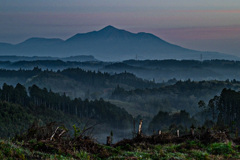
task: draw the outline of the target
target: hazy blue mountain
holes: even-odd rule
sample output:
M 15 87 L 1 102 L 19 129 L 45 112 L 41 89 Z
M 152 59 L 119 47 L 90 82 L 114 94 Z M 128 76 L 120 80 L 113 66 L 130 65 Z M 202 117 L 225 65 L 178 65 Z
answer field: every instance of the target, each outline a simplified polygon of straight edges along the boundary
M 89 55 L 82 55 L 78 56 L 73 56 L 61 58 L 58 58 L 63 61 L 74 61 L 79 62 L 94 61 L 99 61 L 93 57 L 95 56 Z
M 21 61 L 31 61 L 48 60 L 54 60 L 69 61 L 80 62 L 95 61 L 99 61 L 93 57 L 94 56 L 88 55 L 73 56 L 67 57 L 62 57 L 58 58 L 60 57 L 43 56 L 32 56 L 34 57 L 26 56 L 1 56 L 0 54 L 0 61 L 8 61 L 12 62 Z
M 70 38 L 66 40 L 57 39 L 35 38 L 31 38 L 21 43 L 14 45 L 3 43 L 0 44 L 0 55 L 9 55 L 34 56 L 46 56 L 61 57 L 83 55 L 92 55 L 100 60 L 111 61 L 119 61 L 123 60 L 136 58 L 141 59 L 195 59 L 199 61 L 201 54 L 204 60 L 209 59 L 224 59 L 239 60 L 239 57 L 229 55 L 220 53 L 212 52 L 203 52 L 187 49 L 167 42 L 152 34 L 142 32 L 138 33 L 133 33 L 123 30 L 118 29 L 112 26 L 108 26 L 98 31 L 96 31 L 85 33 L 81 33 L 77 34 Z

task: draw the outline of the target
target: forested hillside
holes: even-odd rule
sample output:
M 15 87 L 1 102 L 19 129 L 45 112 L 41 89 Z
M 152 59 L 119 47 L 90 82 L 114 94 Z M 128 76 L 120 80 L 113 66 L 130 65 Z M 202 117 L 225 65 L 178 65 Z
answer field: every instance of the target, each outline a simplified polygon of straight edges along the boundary
M 175 135 L 177 129 L 183 137 L 189 135 L 189 130 L 193 128 L 200 133 L 208 131 L 205 128 L 210 128 L 223 130 L 227 130 L 232 134 L 237 133 L 237 127 L 240 127 L 239 116 L 239 98 L 240 82 L 234 79 L 232 80 L 219 81 L 215 80 L 209 81 L 191 81 L 193 80 L 179 81 L 173 78 L 166 83 L 159 84 L 153 81 L 149 81 L 138 78 L 133 74 L 125 72 L 117 74 L 113 74 L 90 71 L 85 71 L 79 68 L 65 69 L 61 71 L 43 70 L 37 67 L 32 70 L 0 70 L 1 81 L 3 84 L 0 90 L 0 137 L 14 137 L 15 134 L 20 134 L 27 130 L 33 123 L 37 123 L 42 126 L 47 123 L 55 121 L 71 129 L 70 135 L 74 135 L 83 128 L 86 124 L 93 125 L 94 131 L 91 132 L 98 141 L 104 143 L 106 140 L 106 136 L 114 135 L 114 143 L 124 138 L 131 137 L 136 135 L 136 127 L 139 121 L 143 119 L 142 133 L 154 136 L 146 137 L 138 137 L 128 141 L 135 143 L 135 140 L 141 142 L 151 143 L 158 130 Z M 81 97 L 77 97 L 77 94 L 70 94 L 72 90 L 83 93 Z M 159 143 L 166 140 L 162 136 Z M 15 85 L 9 85 L 3 82 L 8 82 Z M 28 142 L 29 147 L 34 147 Z M 181 137 L 178 141 L 182 141 Z M 18 83 L 23 81 L 23 84 Z M 175 140 L 173 135 L 172 140 Z
M 185 80 L 189 79 L 197 81 L 206 80 L 220 80 L 233 79 L 240 80 L 240 61 L 220 60 L 205 60 L 201 61 L 193 60 L 128 60 L 120 62 L 106 62 L 96 61 L 84 62 L 53 60 L 37 60 L 33 61 L 18 61 L 14 62 L 6 61 L 0 61 L 0 67 L 3 69 L 12 69 L 16 70 L 20 69 L 26 69 L 31 70 L 37 66 L 43 70 L 47 69 L 56 71 L 71 68 L 81 68 L 85 70 L 90 70 L 98 72 L 98 71 L 105 72 L 112 74 L 125 72 L 132 73 L 138 77 L 149 80 L 153 80 L 157 82 L 167 81 L 170 79 Z
M 192 115 L 200 111 L 197 104 L 199 100 L 207 101 L 215 95 L 219 94 L 223 88 L 231 88 L 237 90 L 240 88 L 240 83 L 236 80 L 231 80 L 219 81 L 215 80 L 209 81 L 191 81 L 193 80 L 180 81 L 173 79 L 165 83 L 156 83 L 153 81 L 148 81 L 137 77 L 133 74 L 126 72 L 116 74 L 112 74 L 92 71 L 86 71 L 79 68 L 71 68 L 60 71 L 44 70 L 36 67 L 32 70 L 6 70 L 0 69 L 0 84 L 2 85 L 6 82 L 11 85 L 15 85 L 20 83 L 27 87 L 31 86 L 35 84 L 41 88 L 46 88 L 62 95 L 70 96 L 72 99 L 76 98 L 89 99 L 93 100 L 103 98 L 120 107 L 125 108 L 128 112 L 134 116 L 142 115 L 152 117 L 161 110 L 169 112 L 185 110 Z
M 237 131 L 240 126 L 240 107 L 239 109 L 240 101 L 240 92 L 239 90 L 235 91 L 237 90 L 228 89 L 224 88 L 221 93 L 220 95 L 217 95 L 211 98 L 208 103 L 202 101 L 198 103 L 201 103 L 201 107 L 203 107 L 205 111 L 209 113 L 209 120 L 213 121 L 218 126 L 223 128 L 227 128 L 231 131 Z
M 4 84 L 0 92 L 0 119 L 1 129 L 0 135 L 1 137 L 12 136 L 16 133 L 18 133 L 21 131 L 25 131 L 33 122 L 33 121 L 37 120 L 43 123 L 49 122 L 56 121 L 64 123 L 68 127 L 74 124 L 79 125 L 83 125 L 84 121 L 89 120 L 100 125 L 104 125 L 109 127 L 113 130 L 118 129 L 126 130 L 130 128 L 133 120 L 132 116 L 123 109 L 104 101 L 103 99 L 91 101 L 87 99 L 83 100 L 80 98 L 76 98 L 72 100 L 65 95 L 60 95 L 60 94 L 49 91 L 45 88 L 42 89 L 35 85 L 32 86 L 27 89 L 21 84 L 17 84 L 15 87 L 10 85 Z
M 149 124 L 153 126 L 154 122 L 152 120 L 158 113 L 165 112 L 170 115 L 164 128 L 168 128 L 168 126 L 176 122 L 171 120 L 174 117 L 170 116 L 175 113 L 177 115 L 183 111 L 190 116 L 186 120 L 191 121 L 188 123 L 179 123 L 179 125 L 188 126 L 192 123 L 203 124 L 206 118 L 202 114 L 209 116 L 209 111 L 204 112 L 204 108 L 199 108 L 198 102 L 202 100 L 207 103 L 210 99 L 216 95 L 220 95 L 223 88 L 230 88 L 238 91 L 240 88 L 240 82 L 234 79 L 232 80 L 219 81 L 215 80 L 209 81 L 196 81 L 188 80 L 184 81 L 172 79 L 165 83 L 157 83 L 153 81 L 144 80 L 135 76 L 134 74 L 126 72 L 111 74 L 105 72 L 95 71 L 88 71 L 78 68 L 71 68 L 57 71 L 49 70 L 44 70 L 37 67 L 31 70 L 26 70 L 22 69 L 18 70 L 0 70 L 0 82 L 3 87 L 1 93 L 1 100 L 14 108 L 17 104 L 20 108 L 28 107 L 31 112 L 30 116 L 35 118 L 28 119 L 30 123 L 37 118 L 34 107 L 42 106 L 54 113 L 59 114 L 74 115 L 76 118 L 85 119 L 91 118 L 100 123 L 105 123 L 119 129 L 123 127 L 129 131 L 132 130 L 132 122 L 133 118 L 138 121 L 143 118 L 144 122 L 143 130 L 147 132 L 152 130 Z M 9 85 L 4 84 L 6 81 Z M 43 115 L 47 114 L 44 111 Z M 121 119 L 126 119 L 126 122 Z M 123 110 L 118 108 L 125 108 Z M 45 122 L 48 120 L 42 120 Z
M 152 120 L 149 126 L 149 130 L 152 130 L 151 135 L 144 135 L 147 133 L 138 133 L 131 139 L 123 139 L 117 143 L 105 145 L 97 143 L 89 137 L 81 135 L 75 129 L 74 136 L 69 137 L 67 136 L 60 137 L 60 134 L 68 128 L 60 128 L 52 123 L 42 126 L 34 125 L 23 134 L 18 134 L 13 140 L 0 140 L 0 158 L 4 159 L 8 158 L 19 159 L 24 159 L 28 158 L 33 159 L 41 158 L 46 159 L 129 159 L 135 158 L 138 159 L 159 159 L 159 157 L 164 160 L 177 159 L 239 159 L 239 146 L 240 142 L 238 130 L 240 124 L 239 119 L 239 102 L 240 92 L 224 88 L 219 96 L 214 96 L 207 105 L 204 101 L 199 101 L 199 106 L 204 108 L 205 111 L 209 112 L 212 117 L 210 121 L 206 119 L 208 122 L 201 126 L 186 112 L 182 111 L 172 114 L 160 111 Z M 17 124 L 14 127 L 18 130 L 20 125 L 19 120 L 25 122 L 32 119 L 32 115 L 29 115 L 30 109 L 27 114 L 18 106 L 8 102 L 2 102 L 2 100 L 11 99 L 11 96 L 7 95 L 6 89 L 11 88 L 17 91 L 23 91 L 24 87 L 19 84 L 14 88 L 5 84 L 1 91 L 2 95 L 0 104 L 2 109 L 18 116 L 9 119 L 14 119 L 7 122 Z M 20 98 L 13 100 L 23 104 L 28 102 Z M 11 112 L 13 108 L 21 112 L 18 114 Z M 32 101 L 31 103 L 38 103 L 36 98 L 36 102 Z M 111 134 L 110 138 L 116 138 Z M 53 117 L 56 117 L 53 111 Z M 27 96 L 29 100 L 32 98 Z M 55 130 L 54 134 L 51 133 Z M 5 130 L 0 130 L 4 132 Z
M 112 75 L 108 73 L 97 72 L 93 71 L 86 71 L 82 69 L 78 68 L 70 69 L 66 69 L 61 71 L 43 70 L 37 67 L 32 70 L 22 70 L 24 69 L 16 70 L 8 70 L 0 69 L 0 83 L 1 85 L 6 82 L 8 82 L 8 84 L 15 85 L 18 83 L 20 83 L 26 86 L 30 86 L 34 84 L 38 85 L 39 87 L 44 88 L 50 89 L 55 92 L 64 93 L 69 96 L 73 98 L 77 97 L 94 99 L 103 97 L 102 98 L 106 97 L 110 95 L 112 90 L 118 85 L 119 85 L 127 89 L 142 88 L 148 88 L 157 87 L 161 84 L 157 84 L 151 81 L 144 80 L 135 76 L 135 75 L 126 72 Z
M 116 100 L 130 103 L 134 103 L 136 110 L 140 110 L 155 115 L 159 110 L 164 111 L 170 112 L 184 110 L 193 114 L 197 113 L 201 110 L 198 106 L 198 102 L 201 100 L 208 102 L 212 97 L 221 93 L 222 89 L 227 88 L 231 88 L 236 90 L 240 90 L 240 82 L 235 80 L 231 81 L 200 81 L 198 82 L 194 81 L 189 80 L 185 81 L 178 81 L 172 85 L 161 86 L 163 87 L 148 89 L 150 88 L 142 89 L 137 89 L 128 91 L 120 87 L 116 87 L 112 94 L 111 98 Z

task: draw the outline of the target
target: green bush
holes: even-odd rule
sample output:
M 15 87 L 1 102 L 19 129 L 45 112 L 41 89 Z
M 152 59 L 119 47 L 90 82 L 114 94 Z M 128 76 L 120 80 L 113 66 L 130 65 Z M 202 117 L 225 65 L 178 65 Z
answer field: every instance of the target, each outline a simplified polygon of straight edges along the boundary
M 235 152 L 232 148 L 232 144 L 230 143 L 226 144 L 222 143 L 214 143 L 210 145 L 207 149 L 209 153 L 217 155 L 223 155 L 230 154 L 234 154 Z
M 90 156 L 87 152 L 83 151 L 79 151 L 81 152 L 78 152 L 75 154 L 78 158 L 86 160 L 90 160 Z
M 206 152 L 199 150 L 193 150 L 194 151 L 191 151 L 190 155 L 192 156 L 190 157 L 198 160 L 210 160 L 209 154 Z

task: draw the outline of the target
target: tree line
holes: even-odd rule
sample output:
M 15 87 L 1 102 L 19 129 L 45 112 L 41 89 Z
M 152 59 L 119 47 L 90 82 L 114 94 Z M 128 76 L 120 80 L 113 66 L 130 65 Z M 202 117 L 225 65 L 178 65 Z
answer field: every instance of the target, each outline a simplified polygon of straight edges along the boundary
M 213 121 L 217 126 L 222 127 L 230 127 L 231 130 L 235 129 L 240 127 L 240 92 L 234 91 L 236 90 L 228 89 L 224 88 L 219 96 L 215 96 L 211 99 L 209 101 L 207 105 L 206 105 L 204 101 L 199 101 L 199 107 L 204 107 L 209 113 L 209 120 Z
M 15 87 L 4 83 L 0 91 L 0 95 L 1 101 L 12 102 L 10 103 L 18 104 L 24 107 L 31 108 L 29 109 L 36 108 L 45 108 L 66 113 L 67 114 L 74 115 L 80 118 L 85 118 L 97 120 L 100 123 L 105 123 L 109 124 L 113 127 L 122 128 L 127 128 L 131 125 L 132 121 L 132 116 L 125 111 L 125 110 L 105 101 L 102 99 L 90 101 L 87 99 L 83 100 L 80 98 L 71 99 L 64 94 L 60 95 L 59 93 L 55 93 L 45 88 L 42 89 L 35 85 L 30 86 L 27 90 L 23 85 L 18 83 Z

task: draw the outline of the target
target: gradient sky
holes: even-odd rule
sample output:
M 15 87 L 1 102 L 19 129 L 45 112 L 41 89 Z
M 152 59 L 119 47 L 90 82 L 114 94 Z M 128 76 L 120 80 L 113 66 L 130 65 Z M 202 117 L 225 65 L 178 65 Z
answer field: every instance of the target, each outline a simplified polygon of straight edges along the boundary
M 188 48 L 204 51 L 217 51 L 240 56 L 240 0 L 0 0 L 0 42 L 19 43 L 31 37 L 41 37 L 66 39 L 77 33 L 82 33 L 101 29 L 107 25 L 111 25 L 133 32 L 150 32 L 169 42 Z

